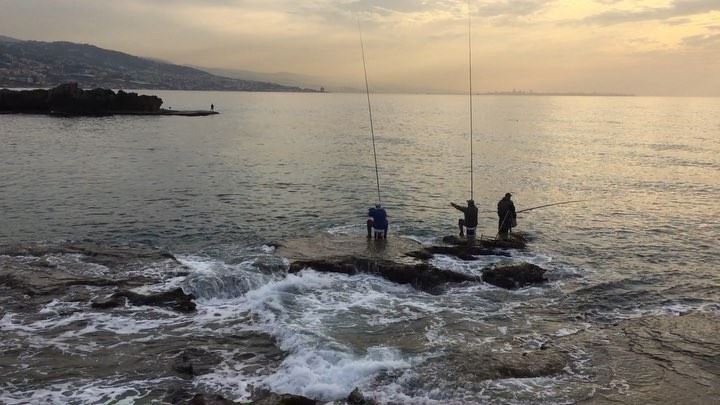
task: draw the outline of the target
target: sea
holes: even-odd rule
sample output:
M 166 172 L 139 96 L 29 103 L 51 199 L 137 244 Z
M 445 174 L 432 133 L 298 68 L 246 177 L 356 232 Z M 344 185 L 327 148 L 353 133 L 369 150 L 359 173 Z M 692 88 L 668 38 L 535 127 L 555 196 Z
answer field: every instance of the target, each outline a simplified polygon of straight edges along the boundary
M 473 197 L 480 210 L 479 234 L 493 238 L 497 231 L 496 203 L 509 191 L 518 210 L 565 201 L 580 201 L 520 213 L 517 228 L 531 236 L 531 245 L 511 256 L 547 269 L 548 283 L 509 291 L 483 283 L 453 285 L 437 296 L 367 274 L 330 274 L 308 269 L 288 275 L 288 259 L 275 251 L 283 241 L 320 236 L 364 239 L 367 210 L 377 202 L 376 175 L 365 94 L 143 91 L 160 96 L 171 109 L 208 109 L 212 103 L 220 115 L 201 117 L 151 117 L 129 116 L 63 118 L 33 115 L 0 115 L 0 246 L 80 242 L 108 246 L 146 246 L 170 252 L 180 263 L 127 263 L 127 271 L 161 281 L 135 289 L 140 293 L 178 287 L 196 296 L 197 312 L 187 314 L 151 307 L 127 307 L 112 311 L 91 309 L 89 301 L 64 301 L 61 297 L 26 313 L 0 298 L 0 349 L 7 354 L 0 365 L 0 403 L 159 403 L 172 386 L 246 402 L 258 388 L 330 402 L 343 399 L 355 388 L 382 404 L 566 404 L 624 395 L 638 389 L 634 383 L 608 371 L 608 360 L 596 351 L 612 328 L 643 320 L 698 314 L 720 316 L 720 98 L 509 96 L 475 96 L 473 118 Z M 468 96 L 372 94 L 380 194 L 390 218 L 389 236 L 429 245 L 457 232 L 459 214 L 449 205 L 470 199 L 470 137 Z M 555 343 L 570 360 L 562 372 L 537 377 L 479 376 L 486 355 L 538 350 Z M 217 358 L 213 366 L 191 379 L 177 375 L 166 365 L 169 354 L 189 347 L 203 349 Z M 439 268 L 476 274 L 507 257 L 490 255 L 471 262 L 440 254 L 430 261 Z M 44 256 L 58 268 L 96 275 L 107 275 L 108 268 L 83 261 L 82 255 L 55 253 Z M 710 383 L 720 387 L 720 365 L 706 370 Z M 31 258 L 0 256 L 0 266 L 13 266 Z M 664 377 L 654 373 L 647 386 L 662 384 Z

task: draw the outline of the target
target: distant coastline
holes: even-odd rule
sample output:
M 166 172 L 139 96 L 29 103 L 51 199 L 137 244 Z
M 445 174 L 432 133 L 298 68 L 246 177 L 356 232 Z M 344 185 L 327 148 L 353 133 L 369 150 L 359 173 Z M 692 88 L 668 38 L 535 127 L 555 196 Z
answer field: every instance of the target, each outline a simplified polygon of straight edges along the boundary
M 522 91 L 515 90 L 511 91 L 499 91 L 478 93 L 475 95 L 490 95 L 513 96 L 562 96 L 585 97 L 635 97 L 635 94 L 619 93 L 593 92 L 589 93 L 585 92 L 544 92 Z

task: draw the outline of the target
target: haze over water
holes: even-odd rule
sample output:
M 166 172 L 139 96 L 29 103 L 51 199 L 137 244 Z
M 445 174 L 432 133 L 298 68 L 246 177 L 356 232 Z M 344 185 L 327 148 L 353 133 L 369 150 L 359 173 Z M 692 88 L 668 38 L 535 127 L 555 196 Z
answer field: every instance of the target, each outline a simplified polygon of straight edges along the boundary
M 101 347 L 112 342 L 120 356 L 135 357 L 131 347 L 155 339 L 175 346 L 197 334 L 224 336 L 242 331 L 271 336 L 284 355 L 258 375 L 242 370 L 243 360 L 227 355 L 234 349 L 206 343 L 208 349 L 227 354 L 223 368 L 193 383 L 236 399 L 244 398 L 249 380 L 278 390 L 329 400 L 341 398 L 356 386 L 379 399 L 400 402 L 558 403 L 578 400 L 615 386 L 593 373 L 603 362 L 579 351 L 571 374 L 554 378 L 462 384 L 429 361 L 438 354 L 473 347 L 501 351 L 505 342 L 521 341 L 528 345 L 633 317 L 693 311 L 720 312 L 720 201 L 720 98 L 511 97 L 493 96 L 475 97 L 475 200 L 482 211 L 480 233 L 494 237 L 497 224 L 495 205 L 505 192 L 512 192 L 518 209 L 567 200 L 588 201 L 519 214 L 519 228 L 535 238 L 529 250 L 516 256 L 548 268 L 549 285 L 505 293 L 485 285 L 456 287 L 442 296 L 432 296 L 373 277 L 324 274 L 310 270 L 286 277 L 264 273 L 262 265 L 283 266 L 266 245 L 298 237 L 329 233 L 363 236 L 366 209 L 375 203 L 375 175 L 364 94 L 296 94 L 154 92 L 175 110 L 214 104 L 222 115 L 198 118 L 160 117 L 57 118 L 38 116 L 0 116 L 0 244 L 81 240 L 103 243 L 136 243 L 167 248 L 191 269 L 189 277 L 169 280 L 200 297 L 197 317 L 135 312 L 97 316 L 73 314 L 76 326 L 59 310 L 31 319 L 3 313 L 4 346 L 25 348 L 13 371 L 2 372 L 11 385 L 0 385 L 0 397 L 12 404 L 31 394 L 38 400 L 57 400 L 63 391 L 75 395 L 79 403 L 94 401 L 82 393 L 92 386 L 97 399 L 143 398 L 162 382 L 141 374 L 100 375 L 89 366 L 82 379 L 27 380 L 25 368 L 41 374 L 47 348 L 70 343 L 65 354 L 83 364 L 102 355 Z M 391 219 L 390 238 L 409 237 L 425 242 L 456 232 L 457 213 L 448 204 L 469 199 L 468 97 L 432 95 L 374 95 L 373 99 L 382 197 Z M 472 273 L 502 258 L 490 257 L 470 263 L 439 256 L 435 264 Z M 55 307 L 79 305 L 56 301 Z

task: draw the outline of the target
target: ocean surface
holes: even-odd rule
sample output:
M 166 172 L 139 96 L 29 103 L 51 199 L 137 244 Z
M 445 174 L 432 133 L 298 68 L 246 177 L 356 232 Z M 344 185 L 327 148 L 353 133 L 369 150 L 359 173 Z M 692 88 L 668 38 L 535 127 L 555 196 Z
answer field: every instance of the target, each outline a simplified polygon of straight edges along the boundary
M 585 201 L 519 214 L 519 229 L 532 235 L 533 244 L 512 256 L 548 268 L 549 284 L 510 292 L 484 284 L 452 286 L 443 295 L 431 295 L 369 275 L 324 274 L 310 269 L 289 276 L 283 271 L 288 262 L 271 247 L 286 240 L 323 234 L 364 237 L 367 208 L 376 202 L 375 175 L 365 99 L 363 94 L 288 94 L 155 91 L 174 109 L 216 108 L 222 114 L 208 117 L 136 117 L 60 118 L 25 115 L 0 115 L 0 245 L 80 241 L 106 245 L 141 245 L 166 249 L 178 258 L 189 274 L 165 277 L 155 290 L 178 286 L 198 297 L 198 313 L 189 315 L 144 307 L 113 311 L 92 311 L 88 303 L 54 300 L 38 312 L 20 313 L 4 301 L 0 319 L 0 350 L 18 353 L 0 368 L 0 403 L 153 403 L 158 387 L 174 385 L 174 375 L 132 369 L 131 363 L 157 354 L 158 346 L 200 346 L 223 359 L 214 369 L 188 382 L 194 389 L 238 400 L 248 400 L 253 386 L 330 401 L 344 398 L 355 387 L 383 403 L 572 403 L 624 387 L 622 381 L 597 376 L 604 361 L 578 346 L 565 373 L 549 377 L 470 380 L 437 358 L 470 350 L 496 352 L 536 348 L 556 338 L 593 331 L 622 321 L 660 315 L 720 312 L 720 98 L 482 96 L 475 99 L 474 198 L 481 211 L 479 233 L 493 237 L 497 229 L 496 202 L 510 191 L 518 209 L 569 200 Z M 447 95 L 373 95 L 382 201 L 391 216 L 390 238 L 410 238 L 426 244 L 457 232 L 458 213 L 448 205 L 469 199 L 469 139 L 467 97 Z M 442 268 L 474 273 L 504 257 L 487 256 L 471 263 L 440 255 L 432 263 Z M 108 269 L 84 263 L 75 255 L 46 256 L 58 266 L 101 275 Z M 130 266 L 128 271 L 158 275 L 173 270 L 165 263 Z M 20 259 L 0 256 L 0 265 L 11 265 Z

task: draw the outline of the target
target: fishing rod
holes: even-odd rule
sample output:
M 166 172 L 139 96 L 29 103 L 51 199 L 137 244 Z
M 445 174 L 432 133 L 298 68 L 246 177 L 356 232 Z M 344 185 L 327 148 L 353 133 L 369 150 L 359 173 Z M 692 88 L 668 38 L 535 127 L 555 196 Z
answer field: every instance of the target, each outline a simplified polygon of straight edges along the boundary
M 538 206 L 525 209 L 516 212 L 516 213 L 520 213 L 548 207 L 562 205 L 574 203 L 586 202 L 591 200 L 570 200 L 572 201 L 567 201 L 548 204 Z
M 360 41 L 363 65 L 365 83 L 367 100 L 368 106 L 369 118 L 372 141 L 374 161 L 375 167 L 377 190 L 378 204 L 382 204 L 381 197 L 380 188 L 379 173 L 375 139 L 372 110 L 371 103 L 368 80 L 363 39 L 359 16 L 357 16 L 357 21 Z
M 472 42 L 471 19 L 471 15 L 470 0 L 468 0 L 467 3 L 468 25 L 468 50 L 469 72 L 469 97 L 470 129 L 470 182 L 471 200 L 474 200 L 474 191 L 473 146 L 473 105 L 472 82 Z

